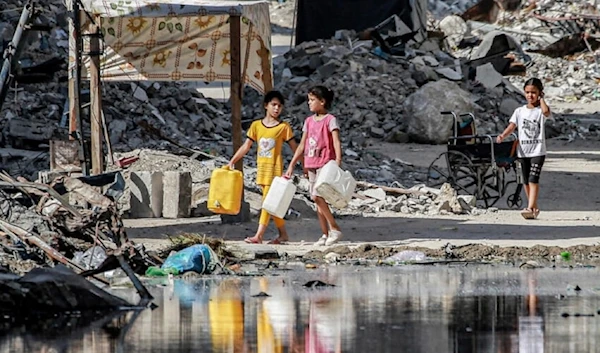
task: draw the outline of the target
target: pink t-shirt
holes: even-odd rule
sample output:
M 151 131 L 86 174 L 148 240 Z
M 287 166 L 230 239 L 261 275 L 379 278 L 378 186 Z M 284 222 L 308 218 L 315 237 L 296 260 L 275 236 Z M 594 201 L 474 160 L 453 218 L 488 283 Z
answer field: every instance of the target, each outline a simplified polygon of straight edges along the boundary
M 324 118 L 319 121 L 315 120 L 315 115 L 309 117 L 305 120 L 302 132 L 307 134 L 304 149 L 304 162 L 306 168 L 320 168 L 331 160 L 335 160 L 336 156 L 333 144 L 333 139 L 332 132 L 335 130 L 339 130 L 336 117 L 328 113 Z

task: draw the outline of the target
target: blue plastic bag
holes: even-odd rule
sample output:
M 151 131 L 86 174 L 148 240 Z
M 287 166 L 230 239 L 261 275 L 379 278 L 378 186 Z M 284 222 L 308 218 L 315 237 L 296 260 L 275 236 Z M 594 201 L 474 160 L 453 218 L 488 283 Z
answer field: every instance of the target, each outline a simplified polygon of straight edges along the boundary
M 194 271 L 200 274 L 208 273 L 213 270 L 208 268 L 212 261 L 212 253 L 209 247 L 203 244 L 197 244 L 184 249 L 168 257 L 161 267 L 163 269 L 175 269 L 182 273 L 189 271 Z

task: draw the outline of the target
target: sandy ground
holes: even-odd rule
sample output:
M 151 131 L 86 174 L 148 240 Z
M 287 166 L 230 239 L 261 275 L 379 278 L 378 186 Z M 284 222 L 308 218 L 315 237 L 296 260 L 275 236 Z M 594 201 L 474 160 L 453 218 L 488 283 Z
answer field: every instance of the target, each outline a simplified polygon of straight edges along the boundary
M 504 200 L 498 201 L 499 210 L 480 215 L 440 216 L 420 216 L 391 213 L 382 213 L 360 217 L 342 217 L 339 221 L 344 233 L 344 244 L 357 244 L 366 242 L 384 246 L 415 246 L 438 249 L 448 242 L 454 245 L 474 244 L 495 245 L 503 247 L 539 245 L 565 247 L 577 245 L 600 245 L 600 193 L 597 189 L 600 178 L 600 152 L 596 143 L 584 141 L 571 142 L 552 140 L 547 143 L 549 152 L 541 182 L 540 208 L 542 212 L 538 220 L 524 220 L 517 211 L 508 209 Z M 256 222 L 237 224 L 220 224 L 218 217 L 170 220 L 160 219 L 124 220 L 130 236 L 153 247 L 164 243 L 167 236 L 186 232 L 202 233 L 244 246 L 241 240 L 254 234 Z M 445 146 L 436 146 L 409 144 L 390 144 L 382 143 L 369 148 L 419 166 L 427 166 L 438 155 L 445 150 Z M 283 251 L 300 254 L 315 248 L 311 245 L 320 235 L 318 224 L 314 218 L 288 221 L 287 226 L 292 240 L 291 244 L 277 247 Z M 265 239 L 275 238 L 276 230 L 271 223 Z

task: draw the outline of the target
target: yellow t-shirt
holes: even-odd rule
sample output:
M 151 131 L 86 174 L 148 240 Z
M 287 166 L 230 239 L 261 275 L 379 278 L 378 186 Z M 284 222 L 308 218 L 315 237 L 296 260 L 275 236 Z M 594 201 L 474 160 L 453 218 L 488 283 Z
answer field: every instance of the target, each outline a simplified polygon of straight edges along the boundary
M 292 129 L 289 124 L 285 122 L 281 122 L 277 125 L 272 127 L 267 127 L 263 124 L 262 119 L 253 122 L 250 127 L 247 133 L 247 137 L 257 143 L 257 185 L 271 185 L 272 181 L 275 176 L 281 176 L 283 172 L 282 149 L 284 143 L 290 140 L 294 137 Z

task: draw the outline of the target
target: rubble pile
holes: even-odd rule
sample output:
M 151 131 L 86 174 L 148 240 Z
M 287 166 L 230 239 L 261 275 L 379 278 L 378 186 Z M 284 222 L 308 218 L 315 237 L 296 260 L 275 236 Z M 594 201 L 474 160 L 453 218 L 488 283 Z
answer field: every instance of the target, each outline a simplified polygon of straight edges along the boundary
M 541 1 L 532 3 L 524 1 L 518 1 L 514 11 L 500 11 L 496 13 L 485 6 L 484 1 L 464 1 L 456 3 L 441 1 L 434 2 L 450 8 L 451 16 L 437 16 L 438 21 L 433 27 L 442 30 L 449 38 L 449 47 L 454 55 L 465 58 L 472 58 L 474 50 L 473 45 L 479 43 L 484 37 L 492 32 L 505 33 L 517 41 L 518 50 L 525 54 L 527 69 L 526 75 L 513 75 L 508 77 L 510 81 L 520 88 L 528 77 L 538 77 L 544 81 L 548 100 L 552 102 L 569 101 L 579 101 L 584 103 L 600 99 L 600 91 L 598 84 L 600 69 L 598 63 L 600 43 L 597 39 L 600 20 L 600 6 L 591 1 Z
M 296 0 L 288 0 L 281 2 L 277 0 L 270 0 L 270 8 L 271 30 L 273 34 L 292 34 L 293 32 L 292 27 L 294 23 L 294 13 L 296 6 Z
M 498 209 L 490 208 L 486 210 L 477 208 L 476 197 L 469 195 L 458 195 L 456 191 L 448 184 L 443 184 L 440 189 L 431 188 L 421 184 L 413 186 L 409 189 L 389 187 L 382 188 L 374 186 L 358 192 L 358 196 L 351 201 L 349 207 L 350 211 L 342 211 L 345 212 L 360 212 L 364 214 L 386 212 L 384 211 L 415 215 L 468 214 L 476 215 L 488 212 L 493 212 Z
M 345 168 L 350 169 L 358 179 L 388 185 L 395 181 L 408 186 L 424 182 L 424 172 L 401 161 L 387 158 L 370 152 L 368 146 L 379 141 L 445 144 L 452 130 L 452 120 L 438 113 L 445 110 L 475 113 L 478 133 L 498 133 L 504 128 L 508 117 L 516 107 L 523 103 L 521 89 L 523 77 L 511 75 L 508 79 L 485 63 L 475 66 L 456 52 L 448 54 L 441 39 L 434 36 L 419 45 L 407 45 L 402 53 L 393 56 L 381 50 L 377 42 L 348 31 L 339 31 L 333 39 L 302 43 L 283 56 L 274 58 L 275 88 L 283 92 L 287 99 L 283 119 L 290 122 L 299 135 L 304 118 L 309 114 L 306 102 L 307 91 L 312 85 L 323 84 L 335 91 L 336 98 L 331 112 L 339 117 L 342 129 Z M 206 98 L 193 89 L 177 82 L 108 83 L 103 86 L 104 112 L 112 149 L 116 152 L 127 152 L 142 149 L 167 150 L 178 153 L 190 149 L 228 159 L 232 154 L 229 104 Z M 10 92 L 0 114 L 0 162 L 11 174 L 35 179 L 39 170 L 48 165 L 48 138 L 66 138 L 68 122 L 67 116 L 66 63 L 68 43 L 66 35 L 66 10 L 61 0 L 52 0 L 45 4 L 37 22 L 47 24 L 53 29 L 47 32 L 35 32 L 22 56 L 21 67 L 53 68 L 44 82 L 21 84 Z M 555 63 L 564 60 L 544 57 L 546 64 L 534 54 L 533 65 L 527 67 L 528 76 L 537 69 L 547 81 L 549 100 L 568 92 L 555 92 L 565 84 L 553 86 L 560 81 L 556 70 L 572 73 L 571 81 L 576 98 L 580 92 L 583 98 L 596 94 L 577 79 L 594 66 L 581 66 L 590 57 L 582 57 L 580 62 L 566 61 L 570 66 L 557 69 Z M 586 135 L 599 133 L 581 129 L 576 123 L 556 115 L 555 121 L 548 125 L 548 137 Z M 256 91 L 246 88 L 244 94 L 243 127 L 264 114 L 262 99 Z M 5 40 L 9 40 L 20 11 L 20 1 L 7 1 L 2 6 L 0 32 Z M 272 2 L 271 7 L 282 27 L 293 12 L 294 1 L 287 1 L 282 4 Z M 48 65 L 58 60 L 61 65 Z M 291 151 L 284 149 L 287 159 Z M 40 153 L 24 153 L 37 149 Z M 88 113 L 84 108 L 84 123 Z M 252 167 L 254 159 L 247 159 Z
M 493 69 L 498 81 L 490 82 L 491 72 L 484 71 L 473 80 L 466 79 L 477 71 L 445 52 L 432 40 L 423 44 L 421 48 L 431 46 L 431 50 L 406 48 L 406 56 L 379 56 L 373 53 L 378 49 L 373 41 L 350 41 L 352 33 L 341 31 L 338 39 L 301 43 L 281 58 L 274 59 L 274 75 L 277 89 L 283 92 L 287 99 L 284 119 L 290 121 L 296 131 L 301 131 L 303 119 L 308 115 L 306 94 L 312 85 L 323 84 L 332 89 L 336 97 L 331 113 L 339 117 L 344 139 L 350 149 L 358 151 L 366 146 L 371 139 L 393 142 L 412 142 L 444 144 L 452 132 L 452 119 L 439 115 L 441 111 L 471 112 L 475 115 L 478 133 L 487 134 L 502 131 L 515 108 L 525 103 L 521 91 Z M 244 116 L 248 118 L 262 116 L 262 103 L 257 93 L 247 90 L 245 95 Z M 571 134 L 576 127 L 569 121 L 557 115 L 555 121 L 549 124 L 549 137 Z
M 0 232 L 3 236 L 0 245 L 0 265 L 15 273 L 25 273 L 32 268 L 62 263 L 79 273 L 89 268 L 74 259 L 77 252 L 85 251 L 95 245 L 101 247 L 108 256 L 122 257 L 133 272 L 142 273 L 147 267 L 157 263 L 145 251 L 143 245 L 135 244 L 128 239 L 115 203 L 123 192 L 124 184 L 118 172 L 95 177 L 73 178 L 63 176 L 57 177 L 47 184 L 27 181 L 23 177 L 15 180 L 4 174 L 0 174 Z M 100 194 L 94 186 L 107 186 L 106 193 Z M 90 204 L 90 208 L 78 206 Z

